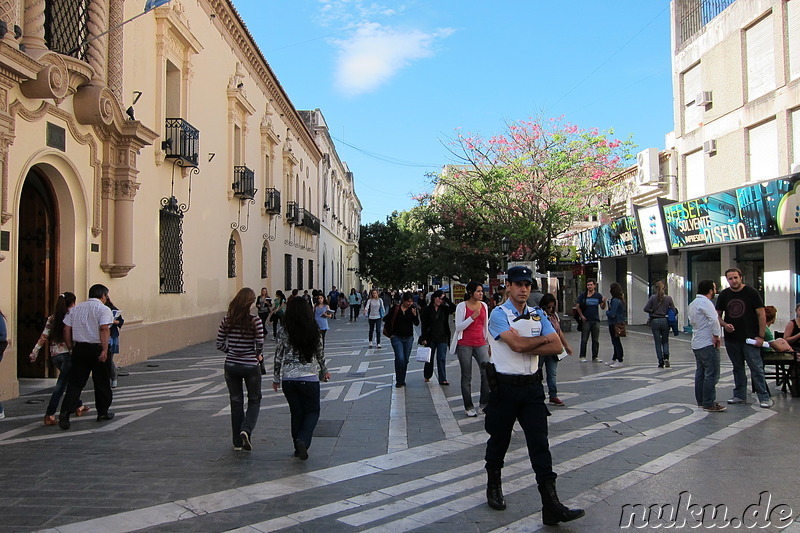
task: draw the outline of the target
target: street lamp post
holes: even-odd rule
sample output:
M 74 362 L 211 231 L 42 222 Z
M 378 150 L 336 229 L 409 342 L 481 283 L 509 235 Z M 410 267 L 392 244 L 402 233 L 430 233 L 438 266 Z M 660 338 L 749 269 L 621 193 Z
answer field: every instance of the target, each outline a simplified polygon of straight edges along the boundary
M 508 267 L 508 257 L 510 249 L 510 242 L 509 238 L 504 236 L 500 241 L 500 245 L 502 256 L 502 266 L 504 273 Z

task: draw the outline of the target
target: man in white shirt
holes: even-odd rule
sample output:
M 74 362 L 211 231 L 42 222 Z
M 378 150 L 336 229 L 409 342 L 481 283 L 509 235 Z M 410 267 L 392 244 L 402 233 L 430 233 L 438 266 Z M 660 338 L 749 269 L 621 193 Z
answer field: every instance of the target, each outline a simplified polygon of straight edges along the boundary
M 695 300 L 690 304 L 688 312 L 688 319 L 693 329 L 691 345 L 696 359 L 695 394 L 697 404 L 702 406 L 705 411 L 717 413 L 725 411 L 726 407 L 716 402 L 716 392 L 715 387 L 718 382 L 720 373 L 720 342 L 721 328 L 715 306 L 712 301 L 716 293 L 716 284 L 711 280 L 701 280 L 698 285 L 698 292 Z
M 113 399 L 111 386 L 109 368 L 107 363 L 110 326 L 114 320 L 111 309 L 105 305 L 110 291 L 104 285 L 96 284 L 89 289 L 88 300 L 73 307 L 64 319 L 64 342 L 72 348 L 72 364 L 68 383 L 59 418 L 59 427 L 65 430 L 70 428 L 70 413 L 74 412 L 82 391 L 86 384 L 90 373 L 92 374 L 97 412 L 97 421 L 111 420 L 115 415 L 109 409 Z

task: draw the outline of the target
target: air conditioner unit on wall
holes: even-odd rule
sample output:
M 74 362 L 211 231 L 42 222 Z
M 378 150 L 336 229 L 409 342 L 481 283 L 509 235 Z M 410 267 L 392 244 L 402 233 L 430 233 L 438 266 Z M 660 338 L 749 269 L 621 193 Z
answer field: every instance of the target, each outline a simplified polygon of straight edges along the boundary
M 659 180 L 658 148 L 649 148 L 642 151 L 637 154 L 637 168 L 636 181 L 637 185 L 657 184 Z
M 695 97 L 695 106 L 706 106 L 712 103 L 712 91 L 700 91 Z
M 715 139 L 710 139 L 712 140 L 705 141 L 703 144 L 703 152 L 706 154 L 710 154 L 708 155 L 715 154 L 717 151 L 717 144 Z

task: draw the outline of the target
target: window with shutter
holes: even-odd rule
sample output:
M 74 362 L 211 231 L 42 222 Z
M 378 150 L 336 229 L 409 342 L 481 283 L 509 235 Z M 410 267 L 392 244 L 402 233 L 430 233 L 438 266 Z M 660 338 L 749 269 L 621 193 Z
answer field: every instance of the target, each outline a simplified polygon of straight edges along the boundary
M 767 179 L 772 179 L 778 176 L 778 153 L 777 130 L 777 121 L 773 119 L 756 127 L 748 128 L 747 136 L 748 177 L 749 181 L 759 181 Z
M 695 99 L 697 95 L 702 89 L 701 69 L 699 63 L 685 72 L 682 77 L 683 81 L 683 95 L 682 99 L 684 108 L 684 132 L 689 132 L 698 128 L 702 120 L 704 109 L 702 107 L 695 105 Z
M 800 0 L 791 0 L 787 2 L 787 27 L 789 66 L 789 76 L 791 80 L 796 79 L 800 76 Z
M 702 197 L 705 193 L 704 154 L 702 149 L 685 156 L 685 163 L 686 189 L 687 199 Z
M 753 26 L 745 31 L 745 38 L 747 69 L 747 99 L 751 101 L 775 89 L 775 60 L 774 53 L 773 22 L 771 15 L 764 18 Z

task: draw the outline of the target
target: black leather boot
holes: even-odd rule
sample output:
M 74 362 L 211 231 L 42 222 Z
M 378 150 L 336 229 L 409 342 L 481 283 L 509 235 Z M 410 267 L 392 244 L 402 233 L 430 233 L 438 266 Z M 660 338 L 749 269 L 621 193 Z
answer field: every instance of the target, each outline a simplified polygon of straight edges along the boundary
M 556 490 L 556 486 L 555 479 L 543 482 L 537 486 L 541 496 L 543 505 L 542 514 L 542 520 L 545 525 L 556 525 L 560 522 L 568 522 L 584 516 L 586 512 L 582 509 L 570 509 L 560 503 Z
M 487 468 L 488 479 L 486 492 L 488 505 L 492 508 L 498 510 L 506 510 L 506 505 L 502 490 L 501 473 L 501 469 L 493 469 Z

